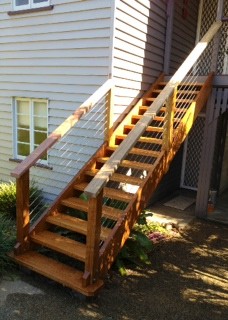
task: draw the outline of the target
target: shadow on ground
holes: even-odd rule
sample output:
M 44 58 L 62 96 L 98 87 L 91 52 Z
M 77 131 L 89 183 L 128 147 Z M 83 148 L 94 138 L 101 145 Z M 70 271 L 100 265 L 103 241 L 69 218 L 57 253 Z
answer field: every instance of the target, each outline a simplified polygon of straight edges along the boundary
M 151 255 L 151 266 L 129 270 L 129 276 L 124 278 L 119 276 L 116 272 L 112 271 L 104 289 L 96 299 L 87 300 L 81 296 L 46 279 L 34 274 L 20 274 L 20 280 L 28 289 L 14 288 L 14 293 L 4 294 L 4 299 L 0 300 L 0 320 L 14 320 L 18 319 L 29 320 L 58 320 L 62 319 L 71 320 L 97 319 L 108 320 L 128 320 L 132 319 L 143 320 L 161 320 L 165 319 L 170 320 L 178 319 L 182 320 L 223 320 L 228 318 L 228 310 L 226 306 L 228 295 L 227 260 L 228 256 L 227 235 L 228 227 L 208 222 L 194 220 L 188 228 L 182 231 L 180 235 L 156 246 Z M 0 282 L 0 291 L 4 292 L 4 282 Z

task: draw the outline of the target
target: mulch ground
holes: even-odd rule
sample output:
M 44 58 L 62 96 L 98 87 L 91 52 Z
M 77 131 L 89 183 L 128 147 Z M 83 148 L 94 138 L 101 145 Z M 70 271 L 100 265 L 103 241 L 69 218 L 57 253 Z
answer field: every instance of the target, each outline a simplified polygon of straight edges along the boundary
M 40 289 L 42 293 L 30 295 L 23 293 L 16 293 L 8 295 L 6 301 L 0 308 L 0 320 L 14 320 L 18 319 L 29 320 L 82 320 L 86 319 L 119 320 L 166 320 L 223 320 L 228 319 L 228 246 L 227 234 L 228 226 L 202 221 L 195 220 L 188 228 L 175 234 L 169 239 L 156 244 L 151 255 L 151 265 L 146 267 L 137 267 L 128 270 L 129 276 L 121 277 L 117 272 L 112 271 L 106 281 L 105 286 L 98 297 L 91 300 L 87 300 L 81 296 L 46 279 L 34 274 L 22 274 L 21 279 Z

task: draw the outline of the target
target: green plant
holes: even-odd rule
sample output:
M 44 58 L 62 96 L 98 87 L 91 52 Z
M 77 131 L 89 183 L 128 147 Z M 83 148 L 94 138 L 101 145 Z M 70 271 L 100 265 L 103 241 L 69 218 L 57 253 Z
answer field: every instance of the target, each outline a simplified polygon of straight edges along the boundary
M 0 212 L 4 213 L 5 214 L 9 217 L 11 218 L 16 216 L 16 183 L 12 182 L 6 183 L 1 182 L 3 183 L 0 183 Z M 42 194 L 42 190 L 39 189 L 35 183 L 36 182 L 32 182 L 30 188 L 30 212 L 34 212 L 35 214 L 39 213 L 42 208 L 44 208 L 44 202 Z
M 138 222 L 134 226 L 131 233 L 124 246 L 118 255 L 115 264 L 119 271 L 121 275 L 127 275 L 126 267 L 131 263 L 138 265 L 144 264 L 148 265 L 152 263 L 149 258 L 149 254 L 152 250 L 154 248 L 154 244 L 161 240 L 165 238 L 168 232 L 165 228 L 158 223 L 149 221 L 149 217 L 153 214 L 144 210 L 139 217 Z
M 124 246 L 121 250 L 117 257 L 115 264 L 119 271 L 121 275 L 127 275 L 126 266 L 130 263 L 137 265 L 145 264 L 147 265 L 151 264 L 148 254 L 152 251 L 153 247 L 153 243 L 149 239 L 146 234 L 146 230 L 148 229 L 148 225 L 147 218 L 150 214 L 143 212 L 139 218 L 137 223 L 132 230 L 132 231 Z
M 0 277 L 6 274 L 9 270 L 9 269 L 13 269 L 14 264 L 13 263 L 10 259 L 7 254 L 11 251 L 16 240 L 16 229 L 14 221 L 10 219 L 5 215 L 1 213 L 0 218 Z

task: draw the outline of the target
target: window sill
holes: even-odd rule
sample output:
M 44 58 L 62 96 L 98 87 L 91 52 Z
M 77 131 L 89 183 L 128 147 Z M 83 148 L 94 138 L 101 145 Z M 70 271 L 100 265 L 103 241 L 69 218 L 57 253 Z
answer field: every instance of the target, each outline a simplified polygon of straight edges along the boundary
M 44 169 L 53 170 L 53 167 L 50 166 L 46 164 L 38 163 L 33 166 L 35 167 Z M 15 158 L 10 158 L 9 161 L 19 163 L 21 163 L 23 160 Z
M 27 9 L 23 10 L 19 10 L 9 11 L 8 14 L 10 16 L 18 15 L 20 14 L 35 13 L 33 12 L 48 11 L 53 10 L 54 6 L 55 5 L 51 5 L 49 6 L 37 8 Z

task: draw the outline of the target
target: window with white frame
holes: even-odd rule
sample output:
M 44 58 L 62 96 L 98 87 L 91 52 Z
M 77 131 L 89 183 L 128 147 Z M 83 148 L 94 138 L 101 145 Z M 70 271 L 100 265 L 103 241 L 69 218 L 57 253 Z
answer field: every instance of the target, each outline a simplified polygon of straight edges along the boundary
M 13 0 L 14 5 L 14 9 L 17 10 L 21 10 L 34 8 L 38 8 L 48 6 L 50 4 L 50 0 Z
M 14 157 L 18 159 L 23 159 L 28 155 L 42 142 L 47 138 L 48 132 L 48 101 L 43 99 L 15 98 L 14 109 L 14 117 L 15 123 L 14 130 Z M 45 155 L 42 160 L 43 163 L 47 163 L 47 155 Z

